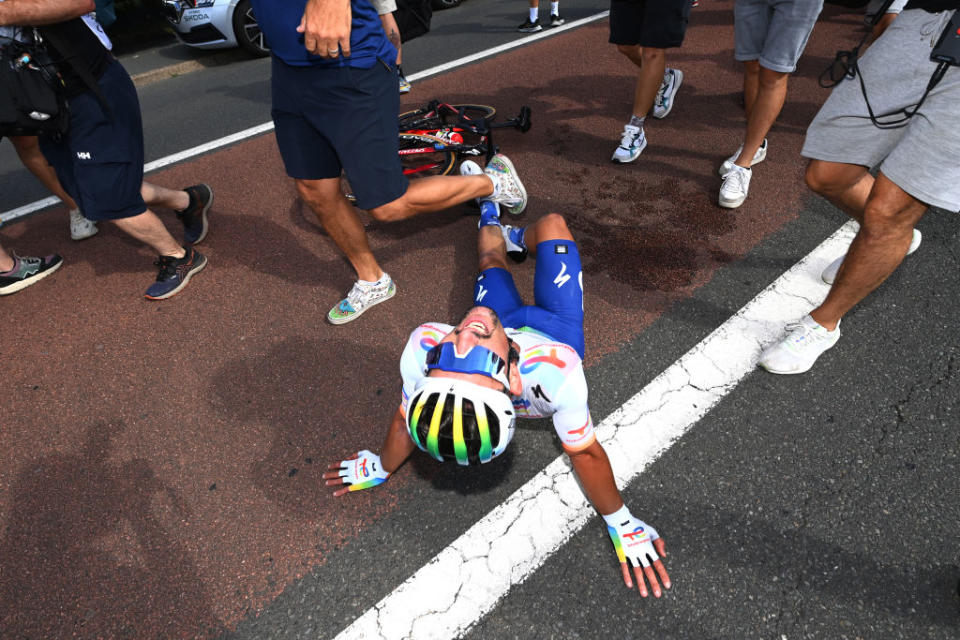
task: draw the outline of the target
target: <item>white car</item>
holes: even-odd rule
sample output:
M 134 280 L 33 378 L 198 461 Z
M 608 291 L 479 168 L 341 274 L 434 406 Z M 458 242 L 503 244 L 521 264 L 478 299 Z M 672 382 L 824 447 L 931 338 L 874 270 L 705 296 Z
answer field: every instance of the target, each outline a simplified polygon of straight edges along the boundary
M 164 0 L 164 7 L 167 17 L 182 42 L 193 47 L 208 49 L 240 47 L 254 55 L 264 56 L 270 53 L 252 10 L 250 0 Z

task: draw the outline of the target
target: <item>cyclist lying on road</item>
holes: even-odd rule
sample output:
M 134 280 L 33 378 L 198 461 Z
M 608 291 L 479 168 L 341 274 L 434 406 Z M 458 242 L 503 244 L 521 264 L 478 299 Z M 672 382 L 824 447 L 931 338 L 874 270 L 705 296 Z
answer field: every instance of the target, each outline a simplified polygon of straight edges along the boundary
M 584 350 L 582 273 L 578 249 L 562 216 L 553 213 L 524 229 L 501 225 L 496 203 L 483 202 L 478 243 L 480 273 L 475 283 L 474 306 L 456 326 L 427 322 L 413 331 L 401 358 L 402 401 L 390 425 L 380 456 L 364 449 L 348 459 L 331 464 L 324 476 L 327 485 L 338 486 L 335 496 L 380 485 L 419 447 L 435 458 L 470 465 L 484 463 L 503 452 L 512 437 L 516 416 L 534 418 L 550 416 L 588 499 L 605 520 L 620 562 L 625 584 L 631 589 L 630 559 L 641 596 L 647 596 L 644 574 L 655 597 L 661 597 L 661 584 L 668 589 L 671 581 L 659 557 L 664 555 L 664 543 L 653 528 L 631 515 L 618 492 L 607 455 L 595 435 L 587 401 L 587 388 L 582 366 Z M 529 250 L 536 255 L 535 306 L 524 306 L 506 264 L 507 255 L 520 262 Z M 467 160 L 467 170 L 481 171 L 478 165 Z

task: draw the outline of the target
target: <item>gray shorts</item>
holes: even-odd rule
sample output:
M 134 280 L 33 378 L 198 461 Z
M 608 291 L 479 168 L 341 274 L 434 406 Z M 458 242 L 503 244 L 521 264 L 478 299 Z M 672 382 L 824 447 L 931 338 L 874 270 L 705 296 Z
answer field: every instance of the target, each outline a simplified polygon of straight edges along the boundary
M 371 3 L 377 12 L 378 15 L 382 15 L 396 11 L 397 5 L 395 0 L 371 0 Z
M 927 97 L 920 110 L 903 128 L 881 129 L 872 124 L 858 79 L 847 79 L 834 89 L 808 129 L 802 155 L 808 158 L 878 168 L 884 175 L 917 200 L 950 211 L 960 211 L 960 90 L 960 67 L 950 67 L 941 81 Z M 929 58 L 932 47 L 953 12 L 948 11 L 932 14 L 920 9 L 912 9 L 903 12 L 861 58 L 859 67 L 873 112 L 878 115 L 913 106 L 922 96 L 936 66 Z
M 742 62 L 757 60 L 764 68 L 783 73 L 792 73 L 795 69 L 823 6 L 823 0 L 737 0 L 734 9 L 735 59 Z

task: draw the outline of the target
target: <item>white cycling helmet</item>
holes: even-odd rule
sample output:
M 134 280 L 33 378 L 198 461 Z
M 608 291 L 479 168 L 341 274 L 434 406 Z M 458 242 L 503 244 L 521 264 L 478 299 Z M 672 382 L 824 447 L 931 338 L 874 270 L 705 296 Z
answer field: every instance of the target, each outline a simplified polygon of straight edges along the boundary
M 425 377 L 417 386 L 407 405 L 406 421 L 409 434 L 416 445 L 439 461 L 452 460 L 463 466 L 486 463 L 503 452 L 513 436 L 515 427 L 515 413 L 512 401 L 506 393 L 463 380 L 443 377 Z

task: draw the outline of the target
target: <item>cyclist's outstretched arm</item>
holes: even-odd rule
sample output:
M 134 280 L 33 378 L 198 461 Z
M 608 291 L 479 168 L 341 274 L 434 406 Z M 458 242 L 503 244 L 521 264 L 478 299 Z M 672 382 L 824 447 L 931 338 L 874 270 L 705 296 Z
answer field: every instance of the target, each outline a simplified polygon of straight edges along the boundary
M 385 482 L 389 477 L 411 454 L 415 446 L 407 432 L 405 419 L 401 408 L 399 407 L 392 420 L 379 457 L 368 450 L 359 451 L 349 458 L 341 461 L 331 463 L 323 476 L 326 485 L 335 487 L 334 496 L 338 497 L 350 492 L 371 488 Z
M 668 590 L 672 584 L 661 559 L 665 552 L 665 546 L 655 529 L 632 515 L 620 496 L 607 455 L 598 441 L 594 440 L 589 446 L 576 451 L 566 450 L 586 495 L 605 521 L 621 566 L 623 580 L 628 588 L 632 588 L 630 565 L 633 565 L 633 572 L 640 595 L 644 597 L 648 595 L 647 582 L 655 597 L 661 597 L 661 585 Z

